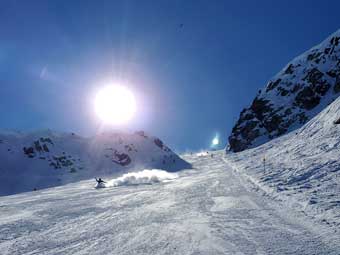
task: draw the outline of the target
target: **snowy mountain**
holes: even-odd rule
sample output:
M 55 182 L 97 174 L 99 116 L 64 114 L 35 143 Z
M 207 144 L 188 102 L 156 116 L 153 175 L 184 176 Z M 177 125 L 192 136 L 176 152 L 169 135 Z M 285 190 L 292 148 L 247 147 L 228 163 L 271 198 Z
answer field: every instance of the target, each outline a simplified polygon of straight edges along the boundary
M 340 163 L 339 159 L 340 151 L 340 97 L 302 127 L 290 133 L 280 137 L 258 147 L 237 153 L 228 153 L 227 158 L 228 162 L 233 166 L 235 170 L 244 175 L 266 193 L 277 199 L 285 202 L 289 207 L 300 210 L 319 221 L 335 227 L 339 230 L 340 222 Z
M 6 195 L 10 194 L 55 186 L 90 178 L 101 176 L 109 176 L 137 169 L 152 168 L 164 169 L 170 171 L 176 171 L 180 169 L 191 167 L 183 160 L 173 152 L 158 138 L 146 135 L 143 131 L 137 132 L 133 134 L 115 133 L 103 133 L 91 138 L 84 138 L 72 133 L 67 133 L 63 134 L 50 131 L 42 131 L 27 134 L 16 132 L 7 132 L 0 134 L 0 195 Z
M 340 29 L 321 43 L 294 59 L 276 75 L 270 80 L 264 89 L 260 90 L 258 94 L 248 108 L 243 109 L 238 120 L 233 128 L 228 140 L 229 142 L 230 150 L 236 152 L 257 146 L 297 128 L 300 127 L 326 107 L 329 104 L 340 95 Z

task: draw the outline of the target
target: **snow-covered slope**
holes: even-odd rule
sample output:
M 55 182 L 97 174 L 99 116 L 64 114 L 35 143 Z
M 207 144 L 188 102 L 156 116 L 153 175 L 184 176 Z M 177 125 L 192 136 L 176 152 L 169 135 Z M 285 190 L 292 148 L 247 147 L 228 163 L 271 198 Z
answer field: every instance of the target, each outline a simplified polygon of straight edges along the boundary
M 297 128 L 301 126 L 321 111 L 330 103 L 339 96 L 340 88 L 340 29 L 321 43 L 294 59 L 282 70 L 270 80 L 264 89 L 260 90 L 250 106 L 243 110 L 229 137 L 230 150 L 237 152 L 245 149 L 254 147 Z
M 170 171 L 176 171 L 183 168 L 188 168 L 189 164 L 184 161 L 173 152 L 158 138 L 149 136 L 141 131 L 134 134 L 114 133 L 106 133 L 97 135 L 91 138 L 84 138 L 72 133 L 66 134 L 62 134 L 50 131 L 41 131 L 27 134 L 16 132 L 9 132 L 0 134 L 0 195 L 6 195 L 26 191 L 60 185 L 67 183 L 100 176 L 108 176 L 136 169 L 153 168 L 164 169 Z
M 256 148 L 237 153 L 229 153 L 227 156 L 228 161 L 232 163 L 236 169 L 246 175 L 262 189 L 269 194 L 285 202 L 292 207 L 297 208 L 314 217 L 318 220 L 334 226 L 340 227 L 340 124 L 340 97 L 330 105 L 302 127 L 286 135 L 282 136 Z
M 38 191 L 0 197 L 0 250 L 2 255 L 24 255 L 31 254 L 48 255 L 67 254 L 78 255 L 90 254 L 107 255 L 115 254 L 124 255 L 142 254 L 149 255 L 189 255 L 196 254 L 213 255 L 242 254 L 246 255 L 263 254 L 273 255 L 294 254 L 304 255 L 317 254 L 338 255 L 340 248 L 340 234 L 325 226 L 311 223 L 305 216 L 291 211 L 257 192 L 223 161 L 224 152 L 213 152 L 215 157 L 211 158 L 210 153 L 203 156 L 194 155 L 184 157 L 193 164 L 193 169 L 178 172 L 178 178 L 166 183 L 161 182 L 151 185 L 120 186 L 101 189 L 93 189 L 94 181 L 86 181 Z

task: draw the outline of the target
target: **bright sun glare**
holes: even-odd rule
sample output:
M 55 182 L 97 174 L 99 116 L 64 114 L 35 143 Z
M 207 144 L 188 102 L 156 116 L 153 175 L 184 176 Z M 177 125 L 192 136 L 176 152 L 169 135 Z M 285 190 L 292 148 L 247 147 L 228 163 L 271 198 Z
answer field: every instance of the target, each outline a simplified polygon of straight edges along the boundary
M 100 90 L 97 94 L 95 98 L 95 110 L 99 118 L 104 122 L 108 124 L 123 124 L 131 120 L 136 110 L 136 104 L 134 96 L 131 91 L 127 88 L 123 86 L 107 86 Z
M 219 140 L 216 136 L 212 141 L 212 145 L 215 146 L 219 144 Z

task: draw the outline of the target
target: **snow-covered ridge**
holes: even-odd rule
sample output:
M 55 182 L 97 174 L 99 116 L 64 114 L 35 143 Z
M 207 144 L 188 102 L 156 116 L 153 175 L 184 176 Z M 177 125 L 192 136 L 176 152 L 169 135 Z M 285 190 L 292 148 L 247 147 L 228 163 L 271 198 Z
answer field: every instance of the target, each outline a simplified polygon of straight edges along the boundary
M 264 191 L 281 200 L 283 200 L 290 206 L 303 211 L 317 220 L 333 226 L 340 226 L 340 163 L 339 159 L 340 151 L 340 97 L 329 106 L 302 127 L 290 133 L 273 140 L 256 148 L 237 153 L 227 153 L 227 160 L 239 171 L 247 175 L 250 180 L 260 186 Z
M 321 43 L 304 53 L 294 59 L 289 63 L 276 75 L 268 82 L 264 89 L 260 90 L 250 106 L 242 110 L 240 116 L 229 137 L 230 150 L 235 152 L 260 145 L 274 138 L 300 127 L 322 110 L 339 96 L 340 88 L 340 29 Z
M 47 130 L 29 133 L 15 132 L 7 132 L 0 134 L 0 195 L 5 195 L 66 184 L 67 183 L 100 176 L 110 176 L 138 169 L 163 169 L 169 171 L 177 171 L 184 168 L 189 168 L 191 165 L 184 161 L 169 148 L 158 138 L 150 136 L 142 131 L 137 132 L 133 134 L 119 133 L 107 133 L 99 134 L 91 138 L 84 138 L 73 133 L 58 133 Z

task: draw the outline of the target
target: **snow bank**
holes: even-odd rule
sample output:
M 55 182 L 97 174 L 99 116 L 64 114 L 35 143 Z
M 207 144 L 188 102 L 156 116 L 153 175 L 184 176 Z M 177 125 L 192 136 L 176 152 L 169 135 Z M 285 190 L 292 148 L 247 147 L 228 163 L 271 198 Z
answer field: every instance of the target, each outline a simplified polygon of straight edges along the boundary
M 136 172 L 127 173 L 120 177 L 112 180 L 107 183 L 106 187 L 126 186 L 129 185 L 150 184 L 169 181 L 177 178 L 179 176 L 178 175 L 174 173 L 170 173 L 165 171 L 156 169 L 148 170 L 147 169 L 142 171 Z

